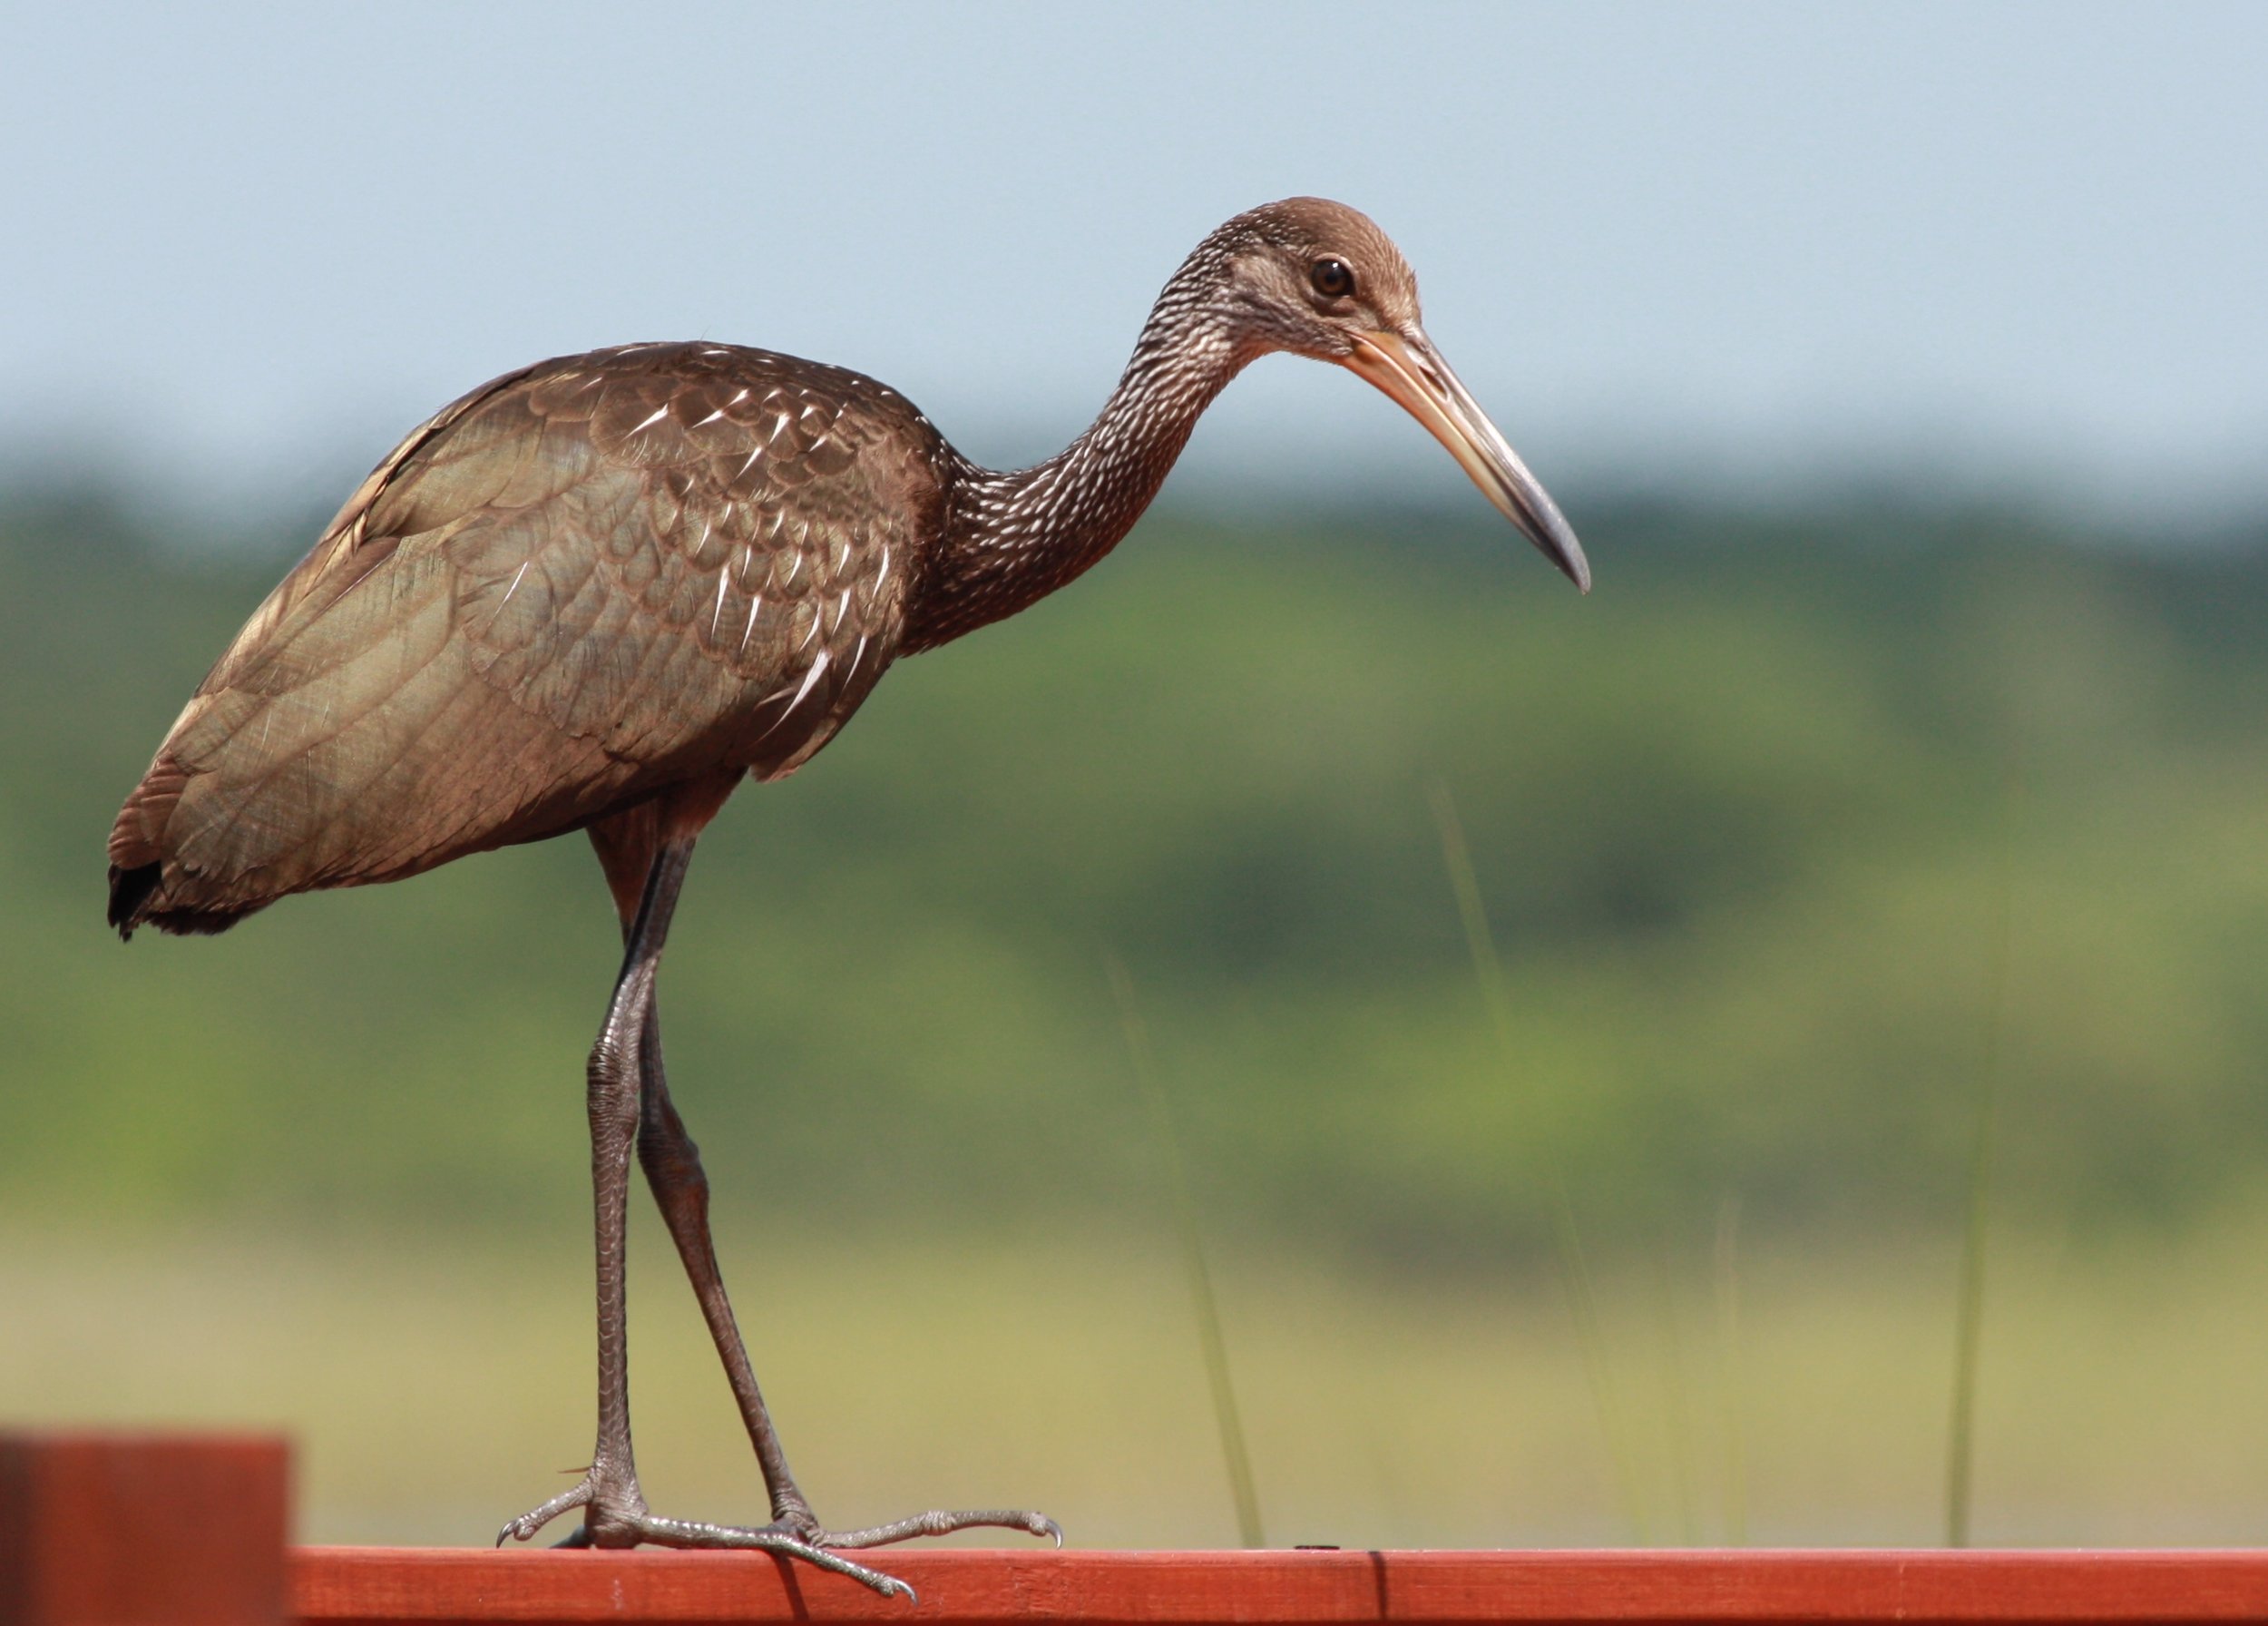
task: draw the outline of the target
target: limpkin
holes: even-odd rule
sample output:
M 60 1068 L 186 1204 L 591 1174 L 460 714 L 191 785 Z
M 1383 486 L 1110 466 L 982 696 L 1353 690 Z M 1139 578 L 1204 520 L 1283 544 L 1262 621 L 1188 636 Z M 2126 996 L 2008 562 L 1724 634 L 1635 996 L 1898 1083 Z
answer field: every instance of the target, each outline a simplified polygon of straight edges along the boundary
M 289 893 L 404 878 L 467 854 L 584 829 L 593 843 L 621 924 L 626 951 L 586 1072 L 598 1255 L 598 1424 L 592 1462 L 578 1484 L 504 1526 L 500 1543 L 582 1508 L 570 1545 L 758 1547 L 849 1575 L 886 1593 L 904 1586 L 836 1552 L 982 1525 L 1061 1537 L 1047 1517 L 1022 1511 L 936 1512 L 847 1533 L 821 1526 L 788 1470 L 720 1280 L 708 1223 L 708 1183 L 665 1082 L 654 995 L 658 963 L 697 837 L 743 779 L 777 779 L 801 767 L 848 720 L 892 661 L 1015 613 L 1096 564 L 1149 504 L 1207 406 L 1238 371 L 1263 354 L 1286 350 L 1343 365 L 1387 393 L 1441 440 L 1498 508 L 1582 589 L 1589 569 L 1570 527 L 1424 335 L 1413 275 L 1393 243 L 1364 215 L 1331 201 L 1294 198 L 1237 215 L 1206 238 L 1163 287 L 1117 387 L 1093 424 L 1062 453 L 1027 470 L 990 471 L 963 457 L 898 393 L 859 374 L 751 348 L 702 343 L 638 344 L 542 362 L 483 385 L 415 429 L 361 484 L 309 553 L 257 609 L 176 720 L 109 836 L 110 922 L 121 931 L 218 932 Z M 633 1147 L 692 1283 L 750 1435 L 771 1502 L 768 1523 L 739 1528 L 654 1516 L 640 1493 L 628 1415 L 623 1253 L 630 1160 Z

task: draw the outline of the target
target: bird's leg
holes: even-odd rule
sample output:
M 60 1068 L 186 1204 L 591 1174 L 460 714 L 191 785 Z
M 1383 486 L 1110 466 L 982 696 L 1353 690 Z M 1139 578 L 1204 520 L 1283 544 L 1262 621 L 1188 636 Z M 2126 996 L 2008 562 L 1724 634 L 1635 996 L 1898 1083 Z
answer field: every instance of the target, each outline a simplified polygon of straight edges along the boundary
M 597 1270 L 599 1418 L 591 1464 L 580 1484 L 506 1525 L 497 1538 L 526 1541 L 554 1517 L 580 1506 L 585 1523 L 567 1545 L 625 1547 L 645 1542 L 675 1546 L 748 1547 L 774 1551 L 850 1576 L 888 1595 L 909 1591 L 903 1583 L 826 1553 L 783 1529 L 744 1530 L 656 1518 L 649 1513 L 636 1477 L 628 1402 L 625 1268 L 628 1165 L 640 1119 L 640 1073 L 659 959 L 693 846 L 689 837 L 664 843 L 653 858 L 606 1019 L 590 1054 L 587 1100 L 591 1141 Z
M 636 1149 L 650 1190 L 680 1257 L 746 1425 L 765 1481 L 775 1522 L 816 1526 L 807 1503 L 797 1487 L 753 1370 L 718 1267 L 709 1220 L 709 1189 L 697 1147 L 669 1096 L 663 1063 L 658 1014 L 650 1004 L 643 1034 L 640 1131 Z
M 628 1405 L 625 1265 L 628 1166 L 638 1122 L 639 1068 L 643 1028 L 662 944 L 691 850 L 688 842 L 660 850 L 650 867 L 610 1005 L 587 1063 L 587 1112 L 591 1147 L 597 1294 L 598 1426 L 591 1463 L 581 1483 L 507 1525 L 501 1535 L 525 1541 L 558 1514 L 581 1506 L 586 1512 L 580 1544 L 621 1545 L 621 1524 L 645 1511 L 637 1484 Z
M 750 1363 L 718 1267 L 709 1221 L 709 1188 L 697 1149 L 667 1092 L 658 1015 L 650 994 L 642 1025 L 640 1112 L 638 1152 L 651 1190 L 684 1264 L 753 1445 L 771 1503 L 771 1528 L 814 1546 L 856 1549 L 975 1527 L 997 1527 L 1061 1540 L 1060 1527 L 1043 1514 L 1022 1510 L 934 1511 L 878 1526 L 836 1533 L 822 1527 L 794 1479 Z

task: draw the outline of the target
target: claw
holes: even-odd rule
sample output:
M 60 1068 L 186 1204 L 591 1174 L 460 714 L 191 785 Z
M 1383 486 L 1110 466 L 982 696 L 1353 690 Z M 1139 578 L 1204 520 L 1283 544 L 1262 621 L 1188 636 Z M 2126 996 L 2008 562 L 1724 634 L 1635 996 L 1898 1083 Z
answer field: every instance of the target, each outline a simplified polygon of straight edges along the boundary
M 588 1504 L 592 1494 L 591 1484 L 587 1477 L 583 1482 L 505 1524 L 499 1532 L 495 1544 L 501 1548 L 508 1539 L 525 1543 L 560 1514 Z M 578 1544 L 572 1536 L 562 1545 L 587 1544 L 587 1532 L 581 1532 L 584 1542 Z
M 836 1553 L 791 1537 L 778 1536 L 758 1544 L 761 1550 L 798 1559 L 815 1567 L 843 1575 L 888 1598 L 902 1594 L 914 1605 L 919 1602 L 914 1588 L 905 1582 L 844 1558 Z M 763 1535 L 769 1532 L 738 1532 L 742 1534 Z

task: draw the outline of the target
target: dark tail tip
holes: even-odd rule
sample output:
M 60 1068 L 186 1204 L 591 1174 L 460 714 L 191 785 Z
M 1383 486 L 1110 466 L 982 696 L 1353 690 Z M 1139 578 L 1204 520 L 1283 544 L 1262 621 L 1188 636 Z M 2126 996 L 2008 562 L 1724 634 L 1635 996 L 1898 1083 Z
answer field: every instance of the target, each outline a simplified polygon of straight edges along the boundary
M 154 862 L 123 870 L 112 865 L 109 871 L 110 896 L 108 908 L 108 923 L 119 931 L 122 940 L 131 940 L 134 928 L 144 916 L 145 906 L 161 884 L 161 863 Z

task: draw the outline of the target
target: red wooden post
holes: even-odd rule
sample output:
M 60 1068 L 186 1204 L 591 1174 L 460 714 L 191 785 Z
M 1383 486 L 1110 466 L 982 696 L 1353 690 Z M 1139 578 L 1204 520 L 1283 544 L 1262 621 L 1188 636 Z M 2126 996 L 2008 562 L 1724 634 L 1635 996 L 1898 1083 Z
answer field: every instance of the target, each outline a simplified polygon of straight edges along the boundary
M 288 1604 L 288 1452 L 279 1439 L 144 1435 L 0 1433 L 0 1626 L 283 1626 Z

